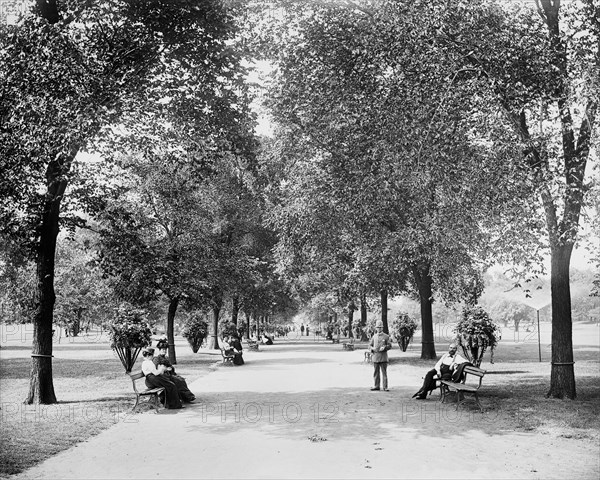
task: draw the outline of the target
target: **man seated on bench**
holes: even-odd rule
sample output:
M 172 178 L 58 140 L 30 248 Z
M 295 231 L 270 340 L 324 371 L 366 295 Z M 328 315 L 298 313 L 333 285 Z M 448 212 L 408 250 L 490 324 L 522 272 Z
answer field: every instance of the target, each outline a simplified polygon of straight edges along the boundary
M 427 395 L 436 388 L 436 375 L 438 379 L 451 380 L 453 375 L 460 364 L 469 363 L 469 362 L 457 353 L 457 343 L 453 343 L 449 345 L 449 351 L 439 359 L 434 368 L 427 373 L 422 386 L 418 392 L 414 394 L 412 398 L 416 398 L 420 400 L 426 399 Z

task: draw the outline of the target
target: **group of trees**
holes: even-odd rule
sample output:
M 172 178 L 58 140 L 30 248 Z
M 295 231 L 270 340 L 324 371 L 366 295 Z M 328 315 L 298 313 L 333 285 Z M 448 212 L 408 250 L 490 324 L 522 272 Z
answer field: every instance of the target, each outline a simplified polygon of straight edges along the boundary
M 584 203 L 586 167 L 595 138 L 599 72 L 599 7 L 590 0 L 562 6 L 560 1 L 541 0 L 531 5 L 458 1 L 410 2 L 338 2 L 307 4 L 286 3 L 273 30 L 270 53 L 275 60 L 277 73 L 269 97 L 282 157 L 289 162 L 282 198 L 273 221 L 281 235 L 277 250 L 281 273 L 307 294 L 329 293 L 350 315 L 361 298 L 381 295 L 383 314 L 388 294 L 411 293 L 420 299 L 423 339 L 422 358 L 435 358 L 432 324 L 432 301 L 475 303 L 482 290 L 481 273 L 492 261 L 509 260 L 536 274 L 543 249 L 548 248 L 551 259 L 553 342 L 550 396 L 575 398 L 569 268 Z
M 311 305 L 315 315 L 345 315 L 352 335 L 354 313 L 359 310 L 363 328 L 368 307 L 379 301 L 387 331 L 387 297 L 408 294 L 420 302 L 423 359 L 436 358 L 433 336 L 433 301 L 476 303 L 482 291 L 484 269 L 496 260 L 512 261 L 534 273 L 545 247 L 551 252 L 553 343 L 550 396 L 576 396 L 573 364 L 569 267 L 584 202 L 586 165 L 595 141 L 600 37 L 599 7 L 591 0 L 561 6 L 560 0 L 538 0 L 537 6 L 461 0 L 295 2 L 291 0 L 243 2 L 168 0 L 164 2 L 35 0 L 30 11 L 14 25 L 0 25 L 0 119 L 2 282 L 33 288 L 34 295 L 11 294 L 25 312 L 31 312 L 34 325 L 30 402 L 56 402 L 52 378 L 52 327 L 55 320 L 78 322 L 86 306 L 99 305 L 97 296 L 148 306 L 162 300 L 167 306 L 167 337 L 172 346 L 176 310 L 212 310 L 214 336 L 224 307 L 235 324 L 241 311 L 249 319 L 295 312 L 298 301 Z M 254 133 L 253 97 L 244 66 L 265 59 L 275 68 L 264 106 L 273 119 L 274 138 L 260 139 Z M 93 254 L 58 251 L 66 263 L 55 264 L 60 229 L 72 232 L 85 225 L 94 231 Z M 80 289 L 84 279 L 101 284 L 107 291 Z M 33 261 L 36 274 L 26 273 Z
M 27 402 L 52 403 L 56 401 L 52 378 L 52 333 L 55 313 L 56 245 L 59 231 L 88 225 L 100 232 L 100 265 L 116 297 L 143 305 L 162 296 L 169 302 L 169 339 L 172 344 L 172 319 L 181 300 L 191 308 L 210 307 L 217 313 L 227 299 L 247 304 L 247 314 L 275 308 L 276 301 L 264 307 L 256 297 L 273 286 L 268 254 L 272 238 L 261 225 L 262 201 L 251 186 L 257 145 L 255 140 L 236 23 L 232 12 L 219 1 L 169 1 L 160 3 L 120 0 L 97 2 L 38 0 L 17 24 L 0 26 L 0 99 L 2 171 L 0 221 L 4 258 L 12 270 L 34 261 L 35 278 L 31 294 L 34 329 L 31 382 Z M 99 153 L 102 161 L 84 160 L 81 152 Z M 61 301 L 58 316 L 72 310 Z M 69 292 L 65 282 L 58 291 Z

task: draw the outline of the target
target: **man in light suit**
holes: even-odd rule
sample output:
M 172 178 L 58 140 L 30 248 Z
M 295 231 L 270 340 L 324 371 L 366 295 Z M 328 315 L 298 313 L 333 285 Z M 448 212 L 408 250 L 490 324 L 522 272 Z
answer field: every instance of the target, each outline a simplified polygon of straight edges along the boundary
M 388 381 L 387 374 L 388 356 L 387 351 L 391 349 L 392 347 L 390 336 L 383 332 L 383 323 L 381 319 L 376 322 L 376 332 L 371 339 L 369 344 L 372 355 L 372 360 L 374 367 L 374 387 L 370 390 L 375 391 L 380 391 L 380 371 L 383 382 L 383 390 L 388 392 Z

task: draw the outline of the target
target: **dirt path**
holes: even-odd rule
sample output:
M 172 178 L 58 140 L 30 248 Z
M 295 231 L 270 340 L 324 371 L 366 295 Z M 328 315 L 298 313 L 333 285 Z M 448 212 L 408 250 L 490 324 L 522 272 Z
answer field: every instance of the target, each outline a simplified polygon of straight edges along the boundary
M 419 402 L 410 398 L 424 373 L 397 362 L 389 366 L 390 392 L 371 392 L 372 366 L 363 363 L 362 351 L 347 352 L 329 344 L 291 344 L 266 347 L 260 352 L 245 352 L 246 365 L 242 367 L 216 366 L 212 373 L 189 385 L 199 398 L 184 410 L 123 416 L 115 426 L 13 478 L 18 479 L 276 478 L 503 478 L 561 478 L 596 479 L 600 474 L 600 447 L 587 441 L 513 431 L 517 421 L 515 414 L 496 408 L 483 414 L 468 406 L 456 412 L 453 405 L 442 405 L 433 398 Z M 391 357 L 401 353 L 393 349 Z

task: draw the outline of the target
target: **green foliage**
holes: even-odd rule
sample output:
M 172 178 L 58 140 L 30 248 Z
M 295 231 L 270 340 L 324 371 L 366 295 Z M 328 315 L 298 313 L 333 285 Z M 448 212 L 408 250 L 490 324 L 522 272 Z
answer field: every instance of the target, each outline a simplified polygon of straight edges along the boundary
M 466 356 L 474 365 L 479 366 L 486 350 L 490 347 L 491 353 L 491 363 L 493 363 L 493 354 L 494 350 L 501 338 L 501 332 L 498 326 L 481 306 L 476 305 L 463 307 L 462 317 L 459 321 L 454 329 L 457 343 L 461 346 Z
M 398 312 L 395 317 L 392 321 L 392 332 L 397 341 L 402 337 L 406 337 L 412 339 L 413 336 L 418 327 L 417 321 L 404 312 Z
M 110 340 L 110 345 L 112 349 L 121 348 L 129 348 L 133 349 L 142 348 L 151 345 L 152 330 L 144 310 L 138 309 L 126 304 L 122 304 L 118 308 L 115 315 L 108 325 L 109 329 L 108 333 Z
M 182 332 L 182 336 L 186 338 L 191 347 L 193 352 L 197 353 L 208 333 L 209 326 L 207 321 L 204 320 L 204 314 L 197 312 L 189 315 Z
M 219 334 L 221 338 L 225 336 L 225 335 L 230 336 L 235 336 L 239 335 L 239 332 L 237 326 L 232 322 L 224 322 L 219 324 Z

